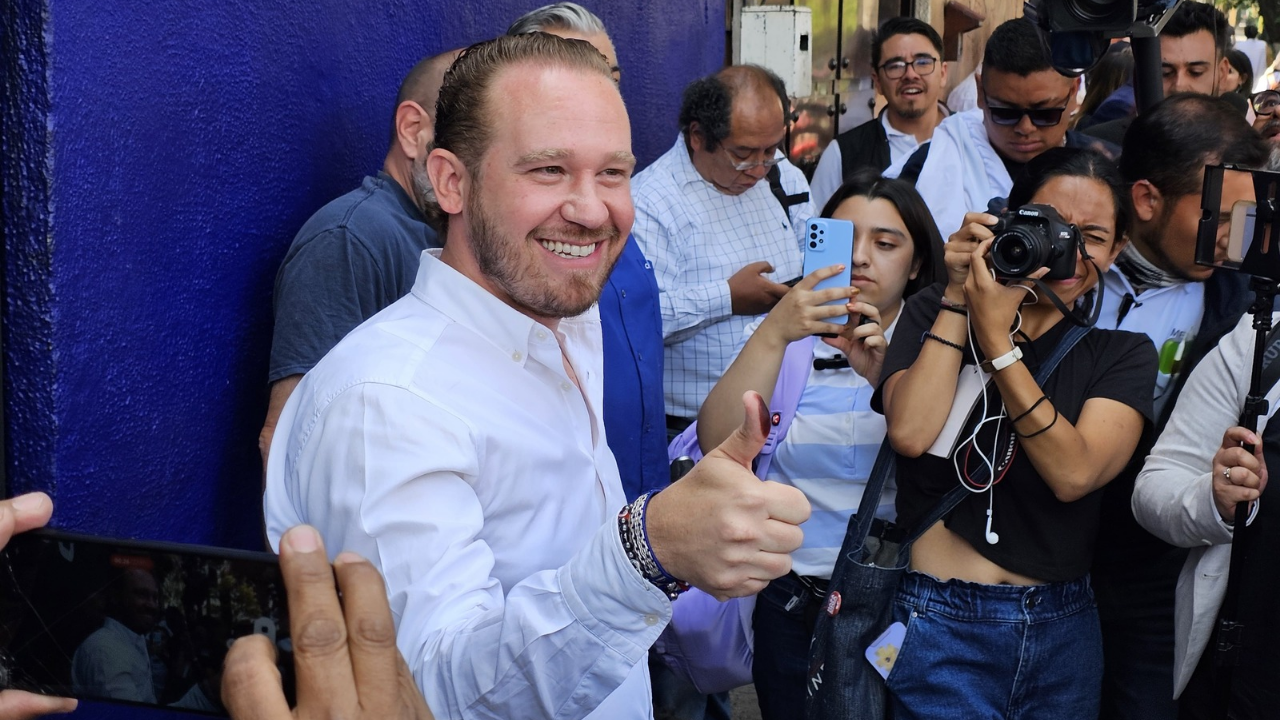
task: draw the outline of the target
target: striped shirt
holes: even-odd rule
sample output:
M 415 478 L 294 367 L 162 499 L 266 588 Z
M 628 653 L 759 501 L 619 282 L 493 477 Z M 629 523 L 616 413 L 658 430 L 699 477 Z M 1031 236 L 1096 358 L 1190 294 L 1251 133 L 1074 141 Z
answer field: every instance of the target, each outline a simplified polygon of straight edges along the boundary
M 788 216 L 771 192 L 767 180 L 762 180 L 740 195 L 723 194 L 696 171 L 681 136 L 671 149 L 635 177 L 631 186 L 636 212 L 633 235 L 654 268 L 660 292 L 660 302 L 664 339 L 664 394 L 667 415 L 695 418 L 703 400 L 741 345 L 742 332 L 754 317 L 732 314 L 728 277 L 752 262 L 768 261 L 776 271 L 766 276 L 780 283 L 799 276 L 803 270 L 801 244 L 806 220 L 814 213 L 808 201 L 792 207 Z M 800 170 L 785 160 L 780 163 L 782 185 L 790 195 L 809 191 L 808 185 Z
M 793 569 L 798 575 L 829 578 L 844 538 L 849 517 L 855 513 L 886 431 L 885 417 L 870 409 L 870 400 L 875 388 L 851 368 L 816 370 L 812 369 L 790 428 L 776 450 L 766 479 L 797 487 L 811 502 L 812 516 L 801 527 L 805 536 L 802 547 L 792 553 Z M 891 521 L 895 516 L 896 487 L 891 483 L 885 486 L 876 515 Z M 819 339 L 814 345 L 814 358 L 832 358 L 840 353 Z M 886 331 L 886 337 L 892 337 L 894 322 Z M 747 331 L 752 333 L 759 323 L 754 323 Z

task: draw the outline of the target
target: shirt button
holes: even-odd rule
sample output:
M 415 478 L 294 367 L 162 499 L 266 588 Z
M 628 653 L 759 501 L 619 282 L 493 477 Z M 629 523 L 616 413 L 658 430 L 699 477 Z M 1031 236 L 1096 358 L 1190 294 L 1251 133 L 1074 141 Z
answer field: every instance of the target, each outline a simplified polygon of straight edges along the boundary
M 546 332 L 542 330 L 538 330 L 536 333 L 536 338 L 540 341 L 544 341 L 548 338 Z
M 562 391 L 568 392 L 572 390 L 572 386 L 568 383 L 561 383 L 560 387 Z
M 646 614 L 644 617 L 644 621 L 646 625 L 651 627 L 655 625 L 659 622 L 658 616 L 653 614 Z
M 627 294 L 625 290 L 621 290 L 621 296 L 622 298 L 626 298 Z
M 521 361 L 523 357 L 521 352 L 516 351 L 512 353 L 512 357 L 513 361 L 517 362 Z

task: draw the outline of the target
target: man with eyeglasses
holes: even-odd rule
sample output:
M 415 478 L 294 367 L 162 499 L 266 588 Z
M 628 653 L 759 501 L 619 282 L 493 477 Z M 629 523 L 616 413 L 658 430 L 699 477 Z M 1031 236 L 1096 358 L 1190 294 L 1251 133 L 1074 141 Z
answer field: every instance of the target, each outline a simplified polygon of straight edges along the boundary
M 1251 101 L 1255 116 L 1252 127 L 1266 140 L 1274 145 L 1280 146 L 1280 114 L 1276 111 L 1280 106 L 1280 92 L 1273 90 L 1266 90 L 1254 96 Z
M 767 312 L 790 289 L 783 282 L 800 277 L 802 269 L 802 240 L 805 224 L 813 212 L 804 175 L 783 157 L 789 103 L 782 80 L 762 67 L 746 65 L 729 67 L 689 85 L 684 92 L 679 119 L 681 133 L 673 147 L 633 179 L 632 190 L 637 214 L 632 234 L 654 266 L 659 288 L 664 342 L 664 393 L 669 434 L 683 430 L 695 417 L 705 397 L 730 362 L 748 324 L 757 315 Z M 762 182 L 774 170 L 776 180 Z
M 896 17 L 888 20 L 877 30 L 871 45 L 872 79 L 878 93 L 885 97 L 886 105 L 880 116 L 836 136 L 824 151 L 813 175 L 811 197 L 815 209 L 820 211 L 846 178 L 866 166 L 881 171 L 911 155 L 923 142 L 927 142 L 947 113 L 939 101 L 946 82 L 947 68 L 941 60 L 943 46 L 941 37 L 930 25 L 913 17 Z
M 1022 18 L 1006 21 L 995 29 L 985 47 L 982 72 L 977 79 L 979 108 L 951 116 L 939 124 L 930 143 L 925 144 L 908 159 L 891 167 L 885 175 L 914 179 L 944 238 L 960 229 L 965 212 L 985 210 L 993 198 L 1008 196 L 1014 178 L 1027 162 L 1050 148 L 1062 146 L 1099 147 L 1099 140 L 1068 130 L 1070 118 L 1077 108 L 1078 78 L 1063 77 L 1053 69 L 1042 31 L 1030 21 Z

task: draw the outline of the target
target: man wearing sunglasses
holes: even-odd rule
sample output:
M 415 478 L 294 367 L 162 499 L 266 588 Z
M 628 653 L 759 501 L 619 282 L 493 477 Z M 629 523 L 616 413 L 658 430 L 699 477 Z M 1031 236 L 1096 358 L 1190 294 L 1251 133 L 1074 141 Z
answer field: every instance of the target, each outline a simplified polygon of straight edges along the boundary
M 877 92 L 885 97 L 886 105 L 880 116 L 838 135 L 825 149 L 813 175 L 811 198 L 815 209 L 820 211 L 846 178 L 865 166 L 881 172 L 895 162 L 903 160 L 931 138 L 934 130 L 947 114 L 939 103 L 942 89 L 946 85 L 947 69 L 941 58 L 943 47 L 942 39 L 930 25 L 913 17 L 898 17 L 887 20 L 876 33 L 871 45 L 872 76 Z
M 1098 140 L 1067 130 L 1071 115 L 1075 112 L 1079 79 L 1062 76 L 1052 68 L 1043 32 L 1030 21 L 1021 18 L 1007 21 L 996 28 L 985 46 L 982 72 L 978 77 L 978 109 L 950 116 L 937 127 L 931 139 L 903 163 L 896 163 L 886 172 L 886 176 L 913 178 L 944 238 L 960 228 L 965 213 L 986 208 L 990 199 L 1006 196 L 1023 165 L 1050 148 L 1062 146 L 1096 146 Z
M 681 133 L 673 147 L 633 179 L 632 190 L 637 214 L 632 234 L 653 265 L 659 288 L 664 342 L 664 383 L 668 433 L 679 432 L 695 418 L 703 400 L 730 362 L 752 317 L 768 311 L 789 289 L 783 282 L 800 276 L 802 269 L 801 243 L 806 222 L 813 213 L 805 176 L 782 155 L 786 134 L 788 101 L 782 80 L 764 68 L 746 65 L 725 68 L 716 74 L 693 82 L 684 91 L 679 119 Z M 777 196 L 770 182 L 760 182 L 776 171 Z

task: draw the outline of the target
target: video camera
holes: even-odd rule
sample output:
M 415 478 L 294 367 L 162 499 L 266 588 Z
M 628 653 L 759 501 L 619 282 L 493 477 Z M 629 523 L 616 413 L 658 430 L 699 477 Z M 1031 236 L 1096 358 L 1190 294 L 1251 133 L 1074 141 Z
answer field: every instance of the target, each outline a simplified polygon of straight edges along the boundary
M 992 230 L 994 236 L 989 255 L 991 264 L 998 276 L 1005 278 L 1024 278 L 1044 266 L 1050 270 L 1042 279 L 1049 280 L 1067 279 L 1075 276 L 1077 252 L 1082 246 L 1080 233 L 1077 227 L 1064 221 L 1054 208 L 1047 205 L 1027 204 L 1001 217 Z
M 1074 76 L 1089 70 L 1105 53 L 1111 39 L 1123 37 L 1150 38 L 1159 33 L 1182 0 L 1027 0 L 1024 5 L 1024 15 L 1036 22 L 1048 32 L 1052 64 L 1061 74 Z
M 1228 165 L 1206 166 L 1202 196 L 1202 218 L 1199 222 L 1195 258 L 1197 264 L 1241 272 L 1280 284 L 1280 218 L 1280 173 L 1246 169 Z

